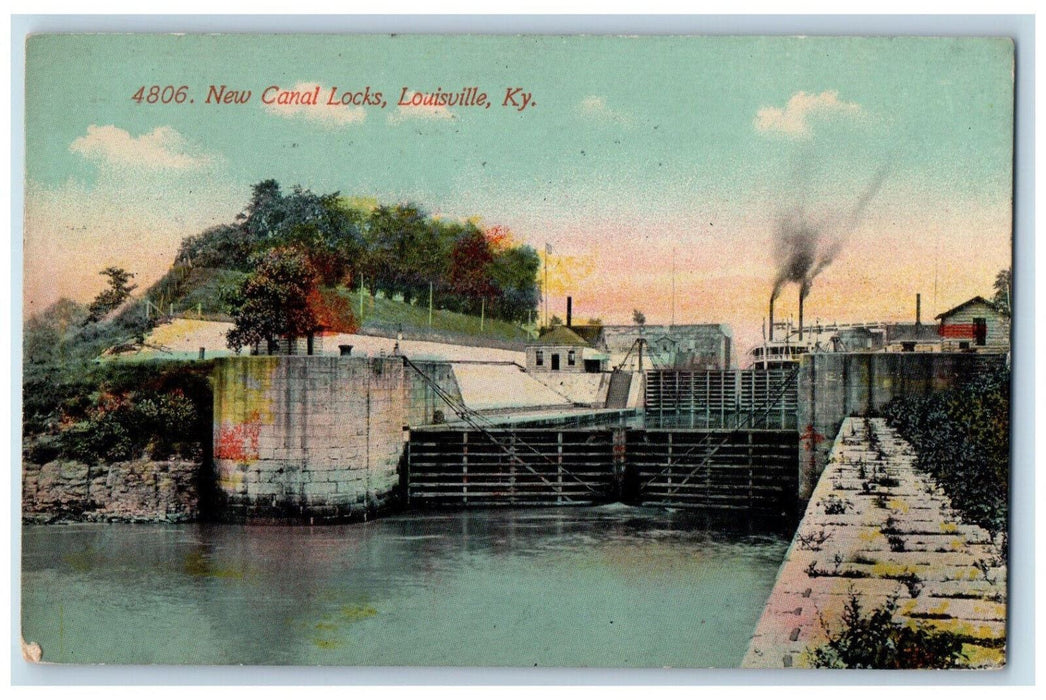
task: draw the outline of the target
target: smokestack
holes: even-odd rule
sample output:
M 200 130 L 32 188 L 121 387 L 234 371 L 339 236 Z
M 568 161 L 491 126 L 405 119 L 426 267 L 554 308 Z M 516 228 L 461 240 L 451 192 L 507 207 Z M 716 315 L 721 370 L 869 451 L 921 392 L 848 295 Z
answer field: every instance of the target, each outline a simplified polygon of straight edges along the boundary
M 769 307 L 769 340 L 773 342 L 774 328 L 774 305 L 775 297 L 771 296 Z
M 572 324 L 572 297 L 568 296 L 567 299 L 566 324 L 566 328 L 570 328 Z
M 917 326 L 921 325 L 921 294 L 917 293 L 916 298 L 916 324 Z
M 803 308 L 805 295 L 801 289 L 799 297 L 798 317 L 799 333 L 799 341 L 801 342 L 803 339 Z

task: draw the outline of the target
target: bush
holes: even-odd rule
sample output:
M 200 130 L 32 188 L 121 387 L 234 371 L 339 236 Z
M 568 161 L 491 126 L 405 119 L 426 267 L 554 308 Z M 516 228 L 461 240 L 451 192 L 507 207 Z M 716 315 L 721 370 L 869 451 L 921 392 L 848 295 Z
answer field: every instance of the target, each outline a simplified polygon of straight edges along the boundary
M 154 459 L 177 457 L 200 459 L 209 448 L 211 439 L 212 393 L 208 378 L 212 363 L 183 363 L 172 362 L 130 365 L 110 364 L 85 367 L 82 374 L 72 376 L 56 371 L 48 376 L 38 376 L 26 382 L 23 404 L 24 457 L 38 463 L 60 459 L 73 459 L 90 464 L 134 459 L 146 455 Z
M 818 668 L 891 669 L 943 669 L 960 667 L 966 658 L 962 650 L 963 640 L 957 635 L 894 622 L 892 618 L 898 607 L 894 598 L 864 618 L 856 595 L 852 592 L 842 614 L 843 627 L 836 635 L 830 635 L 827 643 L 808 652 L 811 665 Z
M 1008 509 L 1009 451 L 1009 371 L 1002 366 L 982 374 L 962 387 L 923 397 L 906 397 L 893 399 L 884 409 L 885 418 L 917 450 L 917 467 L 931 475 L 966 520 L 985 528 L 993 536 L 1006 530 Z

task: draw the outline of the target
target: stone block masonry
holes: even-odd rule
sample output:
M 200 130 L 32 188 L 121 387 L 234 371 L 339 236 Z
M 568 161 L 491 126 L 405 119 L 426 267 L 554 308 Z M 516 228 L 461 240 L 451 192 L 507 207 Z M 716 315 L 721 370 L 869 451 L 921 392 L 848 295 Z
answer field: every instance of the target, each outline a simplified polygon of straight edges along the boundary
M 56 520 L 180 522 L 197 518 L 199 500 L 197 482 L 201 465 L 197 462 L 176 460 L 166 461 L 137 460 L 104 465 L 89 465 L 73 461 L 55 461 L 44 464 L 23 463 L 22 498 L 23 519 L 29 522 L 47 522 Z
M 214 378 L 214 469 L 219 499 L 218 516 L 230 520 L 328 522 L 364 518 L 389 504 L 399 483 L 398 468 L 404 445 L 404 428 L 408 423 L 410 396 L 402 360 L 395 358 L 363 358 L 320 356 L 230 357 L 217 361 Z
M 742 665 L 746 667 L 779 668 L 809 665 L 809 652 L 842 629 L 842 610 L 853 593 L 866 614 L 893 598 L 897 603 L 895 622 L 951 632 L 963 637 L 968 666 L 995 669 L 1005 664 L 1007 570 L 1000 535 L 994 542 L 986 530 L 964 523 L 929 477 L 914 469 L 915 452 L 881 418 L 846 418 L 832 446 L 831 453 L 786 557 Z
M 808 500 L 824 466 L 829 449 L 843 419 L 849 416 L 875 416 L 892 398 L 900 396 L 924 396 L 960 385 L 988 369 L 1005 363 L 1005 355 L 981 355 L 962 353 L 880 353 L 813 353 L 802 357 L 798 381 L 798 399 L 797 420 L 801 436 L 800 469 L 800 500 Z

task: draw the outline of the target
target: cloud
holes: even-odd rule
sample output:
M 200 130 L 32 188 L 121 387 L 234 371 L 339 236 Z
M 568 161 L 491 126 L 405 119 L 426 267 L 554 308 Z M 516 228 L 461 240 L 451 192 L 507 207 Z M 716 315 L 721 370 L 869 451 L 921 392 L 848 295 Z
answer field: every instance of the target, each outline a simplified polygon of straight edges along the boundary
M 838 91 L 828 90 L 816 95 L 800 91 L 790 98 L 784 108 L 772 107 L 763 107 L 759 109 L 754 120 L 754 126 L 757 131 L 764 133 L 775 133 L 798 138 L 807 138 L 811 137 L 810 117 L 857 116 L 863 112 L 859 104 L 839 100 Z
M 329 127 L 337 127 L 362 122 L 366 117 L 366 109 L 362 106 L 340 105 L 326 105 L 325 96 L 329 92 L 318 83 L 312 82 L 299 82 L 294 87 L 281 92 L 288 95 L 295 94 L 298 98 L 289 98 L 300 102 L 295 104 L 269 104 L 264 107 L 268 113 L 285 118 L 317 122 Z M 313 97 L 318 93 L 319 97 L 316 104 L 300 104 L 301 97 Z M 274 95 L 272 99 L 280 99 Z
M 167 170 L 191 170 L 206 167 L 214 162 L 214 155 L 192 152 L 186 138 L 170 126 L 161 126 L 148 133 L 135 137 L 127 131 L 112 125 L 99 126 L 90 124 L 86 134 L 75 139 L 69 146 L 70 151 L 107 166 L 126 167 L 156 171 Z
M 631 119 L 626 115 L 614 110 L 607 106 L 606 98 L 602 96 L 593 95 L 584 97 L 577 106 L 577 111 L 583 116 L 600 121 L 610 121 L 625 124 L 631 123 Z

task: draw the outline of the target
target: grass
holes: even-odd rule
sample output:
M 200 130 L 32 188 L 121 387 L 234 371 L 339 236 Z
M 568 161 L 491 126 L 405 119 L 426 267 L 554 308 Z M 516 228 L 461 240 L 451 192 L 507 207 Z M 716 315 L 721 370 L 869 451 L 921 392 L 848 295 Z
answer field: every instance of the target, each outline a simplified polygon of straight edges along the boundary
M 365 331 L 380 332 L 385 335 L 394 334 L 401 328 L 406 333 L 428 333 L 493 339 L 511 342 L 526 342 L 529 338 L 528 332 L 521 326 L 502 320 L 486 318 L 481 322 L 480 317 L 434 308 L 432 315 L 432 326 L 429 325 L 429 313 L 427 304 L 415 305 L 392 299 L 373 297 L 364 292 L 361 328 Z M 360 318 L 360 292 L 342 289 L 338 292 L 349 301 L 353 314 Z

